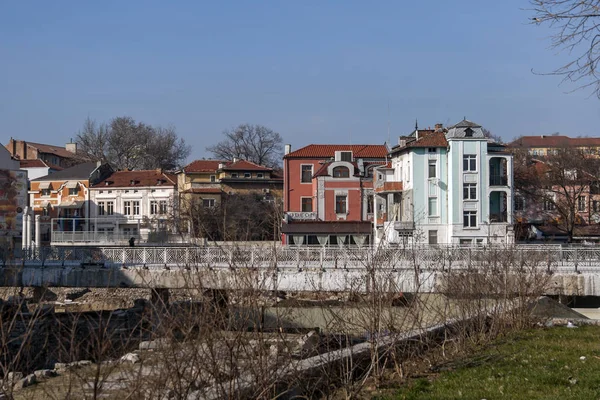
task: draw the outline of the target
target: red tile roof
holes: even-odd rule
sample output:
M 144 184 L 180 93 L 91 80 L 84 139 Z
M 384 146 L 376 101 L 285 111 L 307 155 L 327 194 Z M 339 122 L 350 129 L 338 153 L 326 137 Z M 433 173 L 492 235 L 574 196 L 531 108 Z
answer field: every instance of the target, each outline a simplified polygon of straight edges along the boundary
M 204 194 L 219 194 L 223 191 L 219 188 L 192 188 L 184 191 L 183 192 L 183 193 Z
M 334 157 L 336 151 L 353 151 L 353 158 L 385 158 L 388 152 L 388 149 L 386 145 L 331 145 L 311 144 L 285 155 L 284 158 L 327 158 Z
M 509 144 L 510 147 L 519 148 L 544 148 L 567 147 L 577 147 L 596 146 L 600 146 L 600 138 L 571 138 L 567 136 L 550 136 L 540 135 L 538 136 L 524 136 L 517 139 Z
M 221 160 L 195 160 L 183 168 L 184 172 L 188 173 L 201 172 L 216 172 L 219 167 L 219 164 L 225 164 L 229 161 Z
M 93 188 L 104 187 L 136 187 L 163 186 L 172 187 L 176 186 L 176 181 L 172 179 L 169 175 L 164 173 L 159 170 L 141 170 L 137 171 L 119 171 L 115 172 L 108 177 L 92 186 Z
M 224 170 L 233 170 L 240 171 L 238 170 L 249 171 L 271 171 L 272 169 L 254 163 L 249 161 L 243 160 L 239 160 L 232 163 L 227 163 L 223 169 Z
M 31 142 L 25 142 L 29 145 L 36 148 L 39 152 L 44 153 L 54 154 L 60 157 L 65 158 L 79 158 L 83 156 L 80 154 L 76 154 L 65 149 L 64 147 L 44 144 Z
M 24 160 L 19 160 L 20 162 L 20 168 L 48 168 L 48 166 L 43 160 L 37 159 L 28 159 Z

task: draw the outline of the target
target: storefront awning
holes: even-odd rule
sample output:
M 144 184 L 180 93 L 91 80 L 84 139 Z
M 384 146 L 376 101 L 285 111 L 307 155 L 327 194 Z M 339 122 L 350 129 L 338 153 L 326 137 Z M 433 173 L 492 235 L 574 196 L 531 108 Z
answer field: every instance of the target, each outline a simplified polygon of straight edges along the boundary
M 360 234 L 364 234 L 371 235 L 373 228 L 371 222 L 365 221 L 309 221 L 302 222 L 282 223 L 282 232 L 288 234 Z
M 76 181 L 68 181 L 66 185 L 67 188 L 70 189 L 74 189 L 78 187 L 78 182 Z
M 50 189 L 51 183 L 52 182 L 40 182 L 39 187 L 40 191 L 42 189 Z
M 65 202 L 58 205 L 58 207 L 65 209 L 78 209 L 82 207 L 84 202 L 82 201 L 71 201 L 69 202 Z

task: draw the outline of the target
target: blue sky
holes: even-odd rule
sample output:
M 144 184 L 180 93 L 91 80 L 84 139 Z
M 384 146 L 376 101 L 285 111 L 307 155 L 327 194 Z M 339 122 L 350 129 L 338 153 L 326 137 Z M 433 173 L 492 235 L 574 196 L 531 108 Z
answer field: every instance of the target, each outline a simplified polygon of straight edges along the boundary
M 387 140 L 388 102 L 390 107 L 391 141 L 411 131 L 417 118 L 421 127 L 455 123 L 466 116 L 507 140 L 522 135 L 559 132 L 569 135 L 597 135 L 600 101 L 587 91 L 568 92 L 575 87 L 560 84 L 560 77 L 535 75 L 531 71 L 549 71 L 565 62 L 568 55 L 549 50 L 548 29 L 528 24 L 527 2 L 513 0 L 401 1 L 230 1 L 216 2 L 186 1 L 0 2 L 0 140 L 4 145 L 10 137 L 60 145 L 74 137 L 88 116 L 101 122 L 123 114 L 150 124 L 173 125 L 192 147 L 191 159 L 210 156 L 204 148 L 220 140 L 222 131 L 242 123 L 262 124 L 278 131 L 294 149 L 312 143 L 382 143 Z

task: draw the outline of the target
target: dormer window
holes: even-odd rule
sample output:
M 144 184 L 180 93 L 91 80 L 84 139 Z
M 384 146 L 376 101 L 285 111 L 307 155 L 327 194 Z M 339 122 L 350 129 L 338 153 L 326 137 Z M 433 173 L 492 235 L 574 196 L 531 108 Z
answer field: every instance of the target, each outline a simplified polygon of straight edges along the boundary
M 339 161 L 352 162 L 353 155 L 352 151 L 336 151 L 335 154 L 335 161 Z
M 465 130 L 465 137 L 473 137 L 473 133 L 474 131 L 469 127 L 468 126 Z
M 349 171 L 348 167 L 343 166 L 339 166 L 334 168 L 333 169 L 333 177 L 338 178 L 348 178 L 349 176 Z
M 244 178 L 251 178 L 251 173 L 244 173 Z
M 130 180 L 130 185 L 134 185 L 135 184 L 135 180 Z

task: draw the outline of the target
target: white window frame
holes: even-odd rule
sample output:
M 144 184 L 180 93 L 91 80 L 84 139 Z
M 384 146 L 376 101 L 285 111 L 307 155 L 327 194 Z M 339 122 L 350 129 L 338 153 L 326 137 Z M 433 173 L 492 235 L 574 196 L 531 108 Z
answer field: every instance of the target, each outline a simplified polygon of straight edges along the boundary
M 437 167 L 437 163 L 436 160 L 429 160 L 428 163 L 428 170 L 427 168 L 428 174 L 428 179 L 436 179 L 438 175 Z M 434 176 L 431 176 L 431 168 L 433 165 L 433 170 Z
M 100 216 L 104 216 L 106 212 L 106 202 L 104 201 L 99 201 L 97 204 L 97 215 Z
M 466 172 L 476 172 L 478 171 L 477 164 L 477 155 L 475 154 L 463 154 L 463 171 Z M 465 168 L 465 160 L 467 163 L 467 168 Z M 473 166 L 472 164 L 474 163 L 474 168 L 470 168 Z
M 477 192 L 477 183 L 465 182 L 463 182 L 463 200 L 476 200 L 478 199 Z M 465 189 L 467 194 L 465 197 Z M 472 196 L 474 193 L 474 197 Z
M 168 204 L 167 200 L 159 200 L 158 205 L 158 211 L 159 215 L 163 215 L 167 214 L 168 210 Z
M 477 228 L 478 224 L 477 223 L 477 211 L 471 210 L 463 210 L 463 228 L 468 229 L 470 229 Z M 465 217 L 469 218 L 467 224 L 465 224 Z M 473 222 L 473 217 L 474 219 L 474 225 Z
M 151 200 L 150 203 L 150 215 L 154 215 L 158 214 L 158 201 L 156 200 Z
M 586 204 L 586 196 L 580 196 L 579 198 L 578 196 L 577 207 L 577 211 L 580 212 L 585 212 Z
M 132 215 L 132 201 L 128 200 L 124 201 L 123 202 L 123 214 L 126 215 Z
M 106 201 L 106 215 L 114 215 L 114 201 Z
M 216 182 L 216 175 L 210 175 L 210 182 L 212 183 Z
M 438 211 L 439 209 L 438 198 L 436 197 L 428 197 L 428 201 L 427 205 L 428 209 L 428 216 L 431 217 L 438 217 L 439 215 Z M 432 201 L 434 202 L 433 203 L 435 207 L 432 207 Z
M 215 207 L 216 201 L 214 198 L 204 198 L 206 199 L 202 199 L 202 206 L 205 208 L 211 208 Z
M 138 216 L 142 214 L 141 213 L 140 201 L 136 200 L 133 200 L 132 203 L 132 211 L 134 216 Z
M 335 194 L 334 197 L 334 209 L 336 214 L 341 215 L 347 215 L 348 213 L 349 208 L 348 199 L 348 195 L 346 194 Z M 338 206 L 337 208 L 338 201 L 338 197 L 344 197 L 345 199 L 345 210 L 343 211 L 338 211 Z

